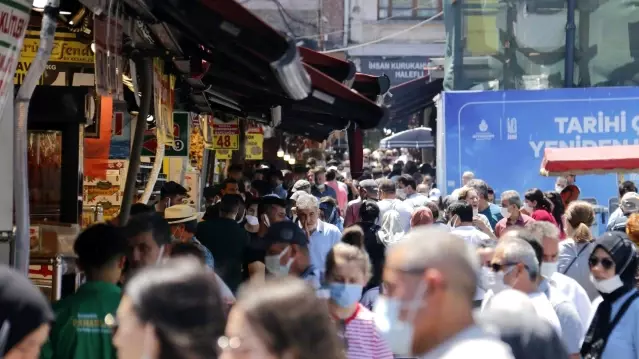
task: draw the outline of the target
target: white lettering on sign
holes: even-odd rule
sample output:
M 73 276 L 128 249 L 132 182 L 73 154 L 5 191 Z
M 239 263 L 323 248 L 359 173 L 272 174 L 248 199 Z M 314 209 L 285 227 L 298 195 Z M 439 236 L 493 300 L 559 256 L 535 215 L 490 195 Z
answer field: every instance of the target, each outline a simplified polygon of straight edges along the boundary
M 427 61 L 403 61 L 398 59 L 396 60 L 390 60 L 386 61 L 382 60 L 371 60 L 367 61 L 368 70 L 383 72 L 391 78 L 391 80 L 410 80 L 425 76 L 427 73 L 425 69 L 427 65 Z
M 534 152 L 535 158 L 542 157 L 544 148 L 588 147 L 592 147 L 618 145 L 639 145 L 639 115 L 636 115 L 629 120 L 626 111 L 622 111 L 617 114 L 607 115 L 600 111 L 596 116 L 570 117 L 555 117 L 554 120 L 560 135 L 564 135 L 570 138 L 561 140 L 529 141 L 530 146 Z M 633 139 L 620 139 L 618 135 L 607 138 L 592 140 L 594 139 L 583 139 L 581 135 L 588 134 L 619 134 L 626 133 L 631 130 L 638 137 Z

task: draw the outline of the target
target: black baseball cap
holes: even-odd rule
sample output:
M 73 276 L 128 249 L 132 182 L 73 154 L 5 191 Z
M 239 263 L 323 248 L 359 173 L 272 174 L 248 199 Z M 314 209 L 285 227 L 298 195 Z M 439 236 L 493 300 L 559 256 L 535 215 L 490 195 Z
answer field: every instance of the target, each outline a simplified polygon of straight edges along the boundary
M 263 205 L 275 205 L 286 208 L 289 202 L 288 200 L 280 198 L 280 197 L 274 194 L 269 194 L 260 198 L 260 203 Z
M 285 243 L 290 245 L 295 244 L 306 247 L 309 241 L 303 230 L 295 223 L 289 220 L 272 224 L 264 237 L 264 241 L 267 246 L 277 243 Z
M 161 188 L 160 193 L 161 198 L 165 198 L 167 197 L 179 195 L 188 196 L 188 190 L 184 187 L 176 182 L 172 181 L 169 181 L 164 184 Z

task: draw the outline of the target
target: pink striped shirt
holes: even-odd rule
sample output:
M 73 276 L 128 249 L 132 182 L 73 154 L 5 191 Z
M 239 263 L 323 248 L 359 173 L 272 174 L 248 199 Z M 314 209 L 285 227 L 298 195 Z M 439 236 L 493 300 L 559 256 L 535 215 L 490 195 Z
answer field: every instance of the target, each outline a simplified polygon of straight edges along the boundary
M 377 331 L 375 326 L 373 313 L 359 303 L 358 307 L 351 317 L 344 320 L 345 328 L 345 336 L 347 347 L 347 359 L 393 359 L 393 355 L 388 345 L 380 336 Z

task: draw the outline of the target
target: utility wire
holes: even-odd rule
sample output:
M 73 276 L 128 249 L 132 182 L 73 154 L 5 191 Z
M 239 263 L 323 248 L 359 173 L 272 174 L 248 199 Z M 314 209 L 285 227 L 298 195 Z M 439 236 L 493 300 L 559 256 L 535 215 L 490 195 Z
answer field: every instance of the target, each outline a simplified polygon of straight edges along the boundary
M 388 35 L 375 40 L 342 48 L 334 49 L 321 52 L 323 53 L 330 53 L 341 52 L 363 47 L 381 42 L 398 36 L 411 31 L 425 24 L 430 22 L 443 15 L 443 11 L 440 12 L 427 19 L 424 20 L 414 25 L 402 30 Z

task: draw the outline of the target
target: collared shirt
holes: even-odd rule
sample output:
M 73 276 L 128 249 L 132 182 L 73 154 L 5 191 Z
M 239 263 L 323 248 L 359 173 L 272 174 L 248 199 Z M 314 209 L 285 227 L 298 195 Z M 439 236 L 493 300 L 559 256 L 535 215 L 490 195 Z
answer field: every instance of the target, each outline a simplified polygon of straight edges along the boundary
M 413 193 L 409 195 L 408 195 L 404 201 L 404 203 L 413 208 L 414 209 L 426 206 L 426 204 L 431 201 L 428 197 L 423 195 L 419 193 Z
M 317 228 L 311 235 L 309 241 L 309 251 L 311 264 L 316 267 L 320 275 L 320 283 L 325 271 L 326 256 L 327 258 L 328 253 L 333 246 L 341 240 L 341 234 L 337 227 L 331 224 L 318 220 Z
M 560 324 L 562 332 L 562 340 L 570 354 L 575 354 L 580 352 L 581 346 L 585 332 L 584 327 L 575 306 L 556 286 L 553 280 L 544 278 L 541 282 L 538 289 L 547 296 L 556 314 Z
M 56 315 L 56 319 L 52 326 L 48 342 L 42 349 L 40 359 L 67 359 L 71 358 L 102 359 L 116 358 L 116 351 L 112 343 L 112 333 L 103 320 L 108 314 L 115 315 L 122 293 L 121 289 L 116 284 L 98 281 L 89 281 L 78 288 L 77 292 L 52 305 Z
M 562 337 L 562 331 L 559 319 L 548 297 L 543 293 L 540 292 L 528 293 L 528 297 L 529 297 L 537 315 L 549 323 L 557 333 L 559 337 Z M 485 310 L 488 304 L 494 295 L 493 290 L 487 290 L 481 305 L 481 311 Z
M 300 274 L 300 278 L 305 281 L 312 286 L 315 290 L 319 290 L 321 286 L 320 283 L 320 276 L 318 270 L 311 264 Z
M 616 222 L 617 219 L 623 217 L 624 215 L 622 210 L 621 207 L 619 207 L 614 211 L 613 211 L 609 218 L 607 225 L 607 226 L 611 226 L 612 224 Z
M 565 295 L 575 306 L 581 320 L 584 330 L 587 330 L 591 315 L 592 315 L 592 303 L 585 290 L 576 280 L 556 271 L 551 277 L 555 287 Z
M 204 254 L 205 258 L 205 262 L 208 267 L 212 269 L 215 269 L 214 264 L 214 259 L 212 254 L 208 248 L 207 248 L 199 242 L 195 236 L 194 236 L 189 240 L 198 247 Z
M 605 348 L 600 359 L 634 359 L 639 358 L 639 299 L 635 299 L 613 330 L 610 334 Z M 623 305 L 637 290 L 632 289 L 612 303 L 612 309 L 610 315 L 611 321 L 617 314 Z M 594 314 L 602 301 L 602 297 L 598 297 L 593 303 L 593 312 Z
M 452 229 L 451 233 L 460 237 L 465 240 L 468 245 L 472 245 L 473 247 L 478 248 L 480 244 L 483 240 L 489 240 L 490 236 L 474 227 L 475 226 L 459 226 Z
M 361 198 L 358 198 L 349 202 L 348 203 L 347 208 L 344 217 L 344 227 L 348 227 L 360 221 L 359 214 L 359 210 L 363 201 Z
M 521 213 L 517 220 L 513 222 L 508 218 L 503 218 L 496 223 L 494 230 L 494 232 L 497 237 L 500 237 L 508 227 L 515 226 L 525 227 L 528 223 L 535 222 L 535 221 L 532 217 L 522 214 Z
M 422 359 L 458 359 L 463 358 L 484 359 L 514 359 L 511 351 L 509 347 L 499 339 L 497 335 L 487 332 L 476 325 L 474 325 L 461 331 L 419 358 Z

